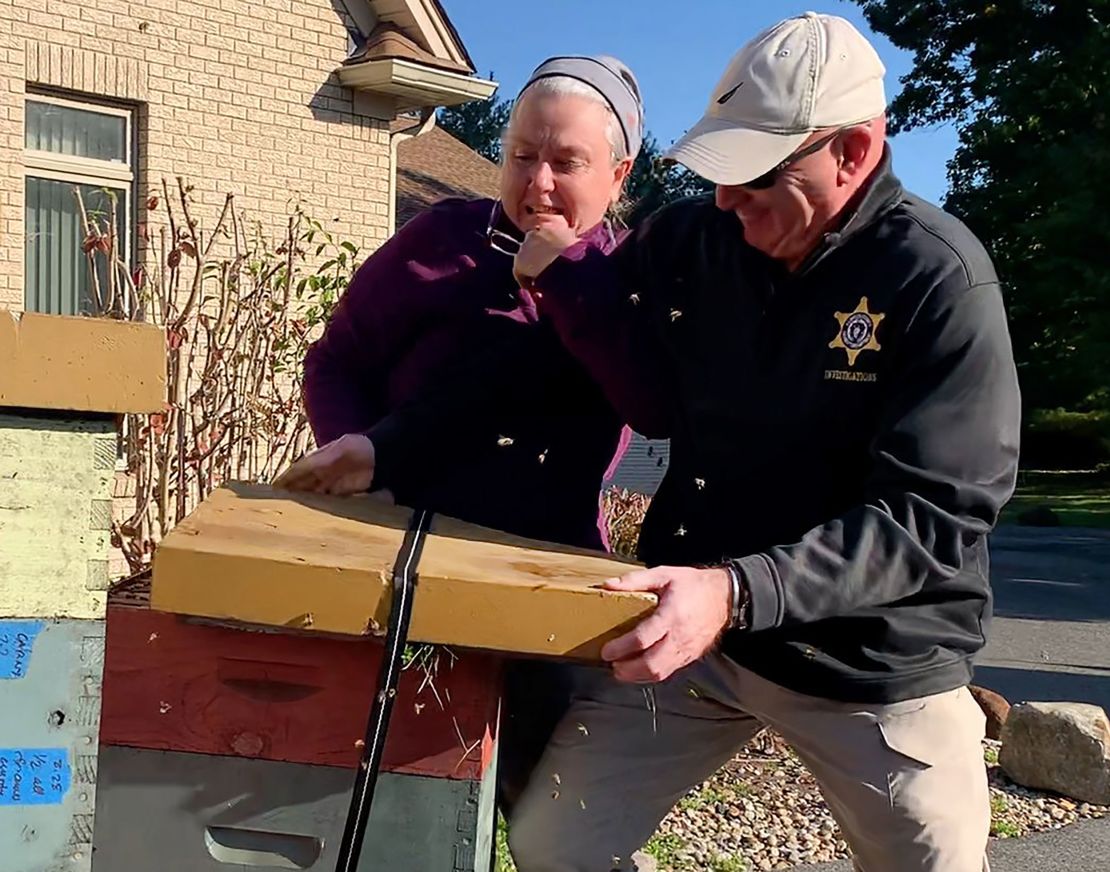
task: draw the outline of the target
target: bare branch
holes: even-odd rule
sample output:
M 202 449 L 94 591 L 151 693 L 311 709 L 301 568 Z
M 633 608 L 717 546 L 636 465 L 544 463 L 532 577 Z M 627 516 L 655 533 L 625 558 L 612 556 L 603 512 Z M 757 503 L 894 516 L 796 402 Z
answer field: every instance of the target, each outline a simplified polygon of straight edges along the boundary
M 301 367 L 313 327 L 318 326 L 326 305 L 345 289 L 353 268 L 314 272 L 305 249 L 315 252 L 320 227 L 296 208 L 286 222 L 284 237 L 275 247 L 254 223 L 250 233 L 232 195 L 226 195 L 214 229 L 202 235 L 186 182 L 178 177 L 173 201 L 166 180 L 161 181 L 162 209 L 152 196 L 144 231 L 145 274 L 141 289 L 112 239 L 90 251 L 90 268 L 95 270 L 104 256 L 112 283 L 98 304 L 103 313 L 138 318 L 144 313 L 167 330 L 167 396 L 163 413 L 128 416 L 126 439 L 128 467 L 135 489 L 135 507 L 129 518 L 113 527 L 112 538 L 133 572 L 148 564 L 155 544 L 200 501 L 221 484 L 239 478 L 268 480 L 311 446 L 312 436 L 300 399 L 303 381 Z M 229 255 L 217 255 L 216 241 L 229 238 Z M 325 234 L 329 260 L 342 249 Z

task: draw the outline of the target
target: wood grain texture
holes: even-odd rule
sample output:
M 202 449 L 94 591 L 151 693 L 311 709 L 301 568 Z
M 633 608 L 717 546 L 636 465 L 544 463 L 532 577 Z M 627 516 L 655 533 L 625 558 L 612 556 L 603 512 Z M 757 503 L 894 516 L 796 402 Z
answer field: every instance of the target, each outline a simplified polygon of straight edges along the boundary
M 217 491 L 161 543 L 154 562 L 152 606 L 158 610 L 256 624 L 348 635 L 372 635 L 382 632 L 388 621 L 392 568 L 411 515 L 410 509 L 388 506 L 368 497 L 340 498 L 282 493 L 263 486 L 233 484 Z M 604 554 L 518 538 L 451 519 L 436 517 L 424 546 L 409 638 L 418 641 L 597 662 L 602 644 L 631 628 L 654 608 L 657 599 L 651 594 L 610 592 L 599 587 L 605 579 L 627 572 L 633 565 Z
M 109 603 L 100 744 L 355 768 L 358 761 L 384 647 L 377 640 L 324 638 L 318 635 L 247 631 L 195 623 L 138 605 Z M 455 779 L 479 779 L 492 759 L 497 728 L 501 669 L 497 657 L 474 652 L 440 652 L 436 672 L 429 683 L 423 670 L 412 666 L 402 674 L 383 761 L 385 771 Z
M 96 318 L 72 317 L 29 313 L 17 314 L 0 309 L 0 406 L 107 413 L 137 413 L 162 411 L 166 397 L 165 331 L 153 325 Z

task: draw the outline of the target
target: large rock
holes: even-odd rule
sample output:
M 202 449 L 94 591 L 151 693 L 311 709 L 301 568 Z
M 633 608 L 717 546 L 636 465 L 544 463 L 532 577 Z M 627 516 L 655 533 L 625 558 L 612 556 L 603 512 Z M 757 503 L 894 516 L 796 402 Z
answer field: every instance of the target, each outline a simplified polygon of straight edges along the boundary
M 988 739 L 996 740 L 1000 739 L 1003 726 L 1008 716 L 1011 707 L 1009 702 L 1000 694 L 989 689 L 971 685 L 969 691 L 984 713 L 986 720 L 985 734 Z
M 657 872 L 658 868 L 658 864 L 654 857 L 642 852 L 637 852 L 633 854 L 632 859 L 636 866 L 637 872 Z
M 1051 790 L 1082 801 L 1098 804 L 1110 804 L 1110 719 L 1101 707 L 1091 704 L 1043 702 L 1012 705 L 1003 730 L 999 764 L 1012 780 L 1028 787 Z

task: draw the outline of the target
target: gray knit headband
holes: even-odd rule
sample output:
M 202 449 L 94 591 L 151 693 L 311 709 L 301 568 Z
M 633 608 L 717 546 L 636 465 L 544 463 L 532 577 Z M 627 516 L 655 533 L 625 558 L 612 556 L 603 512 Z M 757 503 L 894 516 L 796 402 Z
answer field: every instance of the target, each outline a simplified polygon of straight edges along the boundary
M 614 113 L 621 127 L 629 157 L 635 159 L 640 149 L 643 136 L 643 107 L 638 82 L 630 69 L 622 61 L 610 56 L 598 55 L 594 56 L 558 56 L 547 59 L 536 68 L 520 93 L 539 79 L 557 76 L 573 78 L 591 86 L 604 98 Z

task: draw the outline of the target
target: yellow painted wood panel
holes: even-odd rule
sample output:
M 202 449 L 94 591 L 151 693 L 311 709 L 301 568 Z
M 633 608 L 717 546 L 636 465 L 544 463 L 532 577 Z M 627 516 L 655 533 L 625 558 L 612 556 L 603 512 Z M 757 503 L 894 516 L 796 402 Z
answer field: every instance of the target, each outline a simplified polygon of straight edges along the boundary
M 262 486 L 234 484 L 217 491 L 163 541 L 155 557 L 152 591 L 152 608 L 228 621 L 351 635 L 381 632 L 389 619 L 392 569 L 411 516 L 410 510 L 383 504 L 371 498 L 342 498 L 287 494 Z M 410 637 L 416 641 L 590 660 L 598 660 L 601 644 L 627 630 L 656 606 L 654 595 L 609 592 L 598 587 L 605 579 L 629 570 L 631 564 L 598 553 L 523 539 L 436 516 L 423 548 Z
M 166 398 L 166 358 L 164 332 L 153 325 L 101 319 L 25 313 L 20 315 L 0 309 L 0 407 L 112 413 L 161 412 Z

